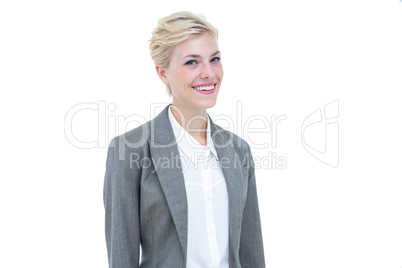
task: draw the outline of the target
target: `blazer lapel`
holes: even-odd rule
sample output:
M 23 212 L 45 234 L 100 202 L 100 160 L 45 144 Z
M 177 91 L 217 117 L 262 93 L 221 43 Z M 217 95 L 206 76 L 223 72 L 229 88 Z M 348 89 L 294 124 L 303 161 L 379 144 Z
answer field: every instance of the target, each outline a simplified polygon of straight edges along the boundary
M 188 233 L 187 206 L 187 200 L 184 179 L 178 146 L 168 117 L 168 109 L 171 104 L 165 107 L 163 111 L 151 121 L 151 138 L 149 142 L 151 155 L 158 177 L 169 207 L 182 247 L 185 256 L 187 256 L 187 237 Z M 230 263 L 235 262 L 234 258 L 239 249 L 243 202 L 243 183 L 241 169 L 241 164 L 237 162 L 236 155 L 237 156 L 228 132 L 220 128 L 220 131 L 209 116 L 211 124 L 211 134 L 222 168 L 227 185 L 229 202 L 229 251 Z
M 228 191 L 229 207 L 229 262 L 231 263 L 231 267 L 236 262 L 235 258 L 239 249 L 242 218 L 242 208 L 244 207 L 243 198 L 243 190 L 244 186 L 242 178 L 241 162 L 239 157 L 234 148 L 233 142 L 227 131 L 222 129 L 223 128 L 218 129 L 211 119 L 211 133 L 218 156 L 224 175 Z
M 174 133 L 168 118 L 168 109 L 171 104 L 170 104 L 165 107 L 163 111 L 151 121 L 151 138 L 149 142 L 151 156 L 162 188 L 168 204 L 181 244 L 185 258 L 187 255 L 187 224 L 187 201 L 186 192 L 179 152 Z

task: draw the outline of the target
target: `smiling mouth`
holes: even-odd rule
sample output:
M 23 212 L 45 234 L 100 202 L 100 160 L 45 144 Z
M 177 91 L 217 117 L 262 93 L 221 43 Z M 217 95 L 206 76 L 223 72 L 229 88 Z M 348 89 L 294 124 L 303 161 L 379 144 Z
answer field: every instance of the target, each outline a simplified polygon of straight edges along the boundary
M 199 91 L 210 91 L 214 89 L 216 85 L 216 83 L 210 86 L 206 86 L 194 87 L 192 88 Z

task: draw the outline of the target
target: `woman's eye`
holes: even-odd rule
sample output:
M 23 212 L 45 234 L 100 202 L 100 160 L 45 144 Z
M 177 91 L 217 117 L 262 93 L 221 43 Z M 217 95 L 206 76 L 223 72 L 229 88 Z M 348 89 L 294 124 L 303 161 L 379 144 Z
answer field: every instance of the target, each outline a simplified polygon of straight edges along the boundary
M 212 62 L 216 62 L 220 61 L 220 58 L 219 57 L 215 57 L 210 61 Z
M 197 61 L 195 60 L 192 60 L 188 61 L 184 64 L 187 65 L 193 65 L 197 63 Z

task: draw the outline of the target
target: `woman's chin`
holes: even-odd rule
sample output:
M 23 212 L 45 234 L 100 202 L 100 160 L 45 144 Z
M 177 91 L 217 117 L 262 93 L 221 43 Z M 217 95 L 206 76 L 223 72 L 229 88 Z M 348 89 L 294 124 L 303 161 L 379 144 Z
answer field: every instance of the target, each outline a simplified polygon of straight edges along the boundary
M 197 106 L 200 108 L 204 108 L 206 109 L 214 107 L 216 104 L 216 100 L 217 102 L 216 98 L 212 98 L 214 99 L 207 100 L 200 102 L 199 101 Z

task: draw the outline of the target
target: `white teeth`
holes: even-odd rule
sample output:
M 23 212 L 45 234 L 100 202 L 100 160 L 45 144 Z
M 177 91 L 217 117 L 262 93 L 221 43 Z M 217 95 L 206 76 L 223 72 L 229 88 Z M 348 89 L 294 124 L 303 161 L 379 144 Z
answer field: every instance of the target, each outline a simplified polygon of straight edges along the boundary
M 209 86 L 205 87 L 194 87 L 195 89 L 201 91 L 199 90 L 205 91 L 209 91 L 215 88 L 213 87 L 215 86 Z

